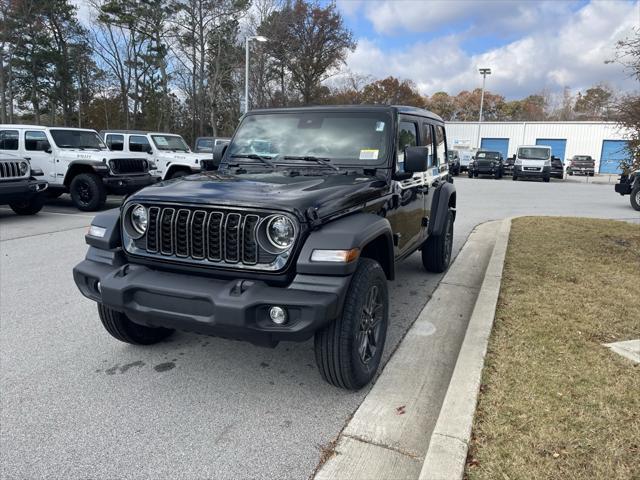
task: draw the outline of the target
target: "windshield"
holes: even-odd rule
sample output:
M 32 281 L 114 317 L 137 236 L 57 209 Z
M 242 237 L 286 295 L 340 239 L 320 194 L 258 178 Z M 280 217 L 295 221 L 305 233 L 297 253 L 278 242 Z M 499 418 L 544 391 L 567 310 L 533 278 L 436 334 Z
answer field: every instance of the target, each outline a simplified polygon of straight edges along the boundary
M 196 149 L 202 152 L 212 152 L 214 144 L 214 143 L 213 139 L 204 139 L 200 138 L 202 139 L 198 139 L 196 145 Z
M 499 152 L 483 152 L 481 151 L 476 154 L 476 158 L 483 159 L 499 159 L 500 155 Z
M 151 135 L 152 139 L 154 143 L 159 150 L 168 151 L 181 151 L 188 152 L 189 150 L 188 146 L 180 136 L 176 135 Z
M 550 149 L 546 148 L 527 147 L 518 149 L 518 158 L 522 159 L 543 160 L 548 160 L 550 157 Z
M 96 149 L 106 149 L 105 145 L 96 132 L 89 130 L 65 130 L 53 129 L 49 131 L 57 147 L 61 148 Z
M 284 157 L 318 157 L 336 164 L 359 165 L 379 164 L 386 161 L 391 127 L 390 116 L 384 113 L 372 112 L 365 113 L 355 112 L 305 112 L 298 113 L 266 114 L 250 115 L 242 122 L 227 150 L 226 160 L 251 155 L 256 155 L 273 160 L 289 162 L 296 159 Z

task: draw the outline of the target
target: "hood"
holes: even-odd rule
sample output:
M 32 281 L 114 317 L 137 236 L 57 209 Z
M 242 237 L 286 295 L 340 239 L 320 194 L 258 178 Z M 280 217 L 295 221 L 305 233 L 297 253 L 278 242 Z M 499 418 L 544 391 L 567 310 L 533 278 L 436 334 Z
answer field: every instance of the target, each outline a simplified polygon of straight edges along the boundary
M 304 222 L 306 211 L 310 208 L 315 209 L 321 218 L 364 203 L 383 194 L 388 182 L 377 177 L 353 174 L 338 174 L 306 176 L 291 176 L 285 172 L 278 172 L 255 174 L 230 175 L 217 172 L 205 172 L 162 182 L 145 188 L 130 197 L 129 201 L 134 200 L 152 202 L 187 203 L 285 210 L 295 214 Z
M 141 154 L 133 154 L 114 151 L 105 150 L 75 149 L 70 148 L 66 149 L 59 149 L 56 153 L 57 157 L 70 161 L 82 160 L 100 162 L 121 158 L 140 158 Z
M 158 151 L 158 156 L 167 161 L 174 162 L 190 163 L 194 163 L 201 160 L 208 160 L 212 158 L 212 154 L 203 152 L 204 153 L 184 152 L 162 151 Z

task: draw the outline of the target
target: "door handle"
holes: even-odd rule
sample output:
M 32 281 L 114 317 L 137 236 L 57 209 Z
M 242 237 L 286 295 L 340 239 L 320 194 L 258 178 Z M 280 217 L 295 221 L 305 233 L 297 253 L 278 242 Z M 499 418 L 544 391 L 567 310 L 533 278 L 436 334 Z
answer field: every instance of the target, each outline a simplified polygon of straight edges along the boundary
M 24 157 L 24 159 L 30 161 L 31 159 L 31 157 Z

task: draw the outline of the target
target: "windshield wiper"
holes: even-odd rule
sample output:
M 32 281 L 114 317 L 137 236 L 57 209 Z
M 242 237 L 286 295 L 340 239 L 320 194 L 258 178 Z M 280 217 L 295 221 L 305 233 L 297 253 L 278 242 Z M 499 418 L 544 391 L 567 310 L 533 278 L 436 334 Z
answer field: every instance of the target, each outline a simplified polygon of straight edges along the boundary
M 312 156 L 285 156 L 283 160 L 295 160 L 312 161 L 317 163 L 331 168 L 336 171 L 340 171 L 339 168 L 329 163 L 330 160 L 327 158 L 323 158 Z
M 276 166 L 269 158 L 261 156 L 257 154 L 233 154 L 232 153 L 231 158 L 245 158 L 255 160 L 259 160 L 274 169 L 276 168 Z

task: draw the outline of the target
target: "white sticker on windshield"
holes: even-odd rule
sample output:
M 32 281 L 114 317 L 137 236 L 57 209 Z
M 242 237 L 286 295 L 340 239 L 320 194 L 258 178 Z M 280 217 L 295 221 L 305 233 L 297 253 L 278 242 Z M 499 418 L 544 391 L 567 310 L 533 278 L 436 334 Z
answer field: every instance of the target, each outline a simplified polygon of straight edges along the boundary
M 377 132 L 381 132 L 384 131 L 385 123 L 381 121 L 377 121 L 376 124 L 376 130 Z
M 359 159 L 362 160 L 377 160 L 378 158 L 379 150 L 375 149 L 361 149 L 360 152 Z
M 167 142 L 166 138 L 162 137 L 154 137 L 154 138 L 156 142 L 159 146 L 168 146 L 168 142 Z

